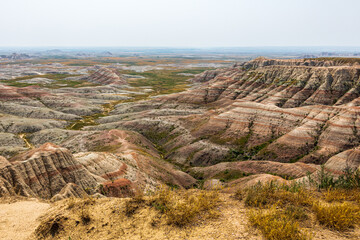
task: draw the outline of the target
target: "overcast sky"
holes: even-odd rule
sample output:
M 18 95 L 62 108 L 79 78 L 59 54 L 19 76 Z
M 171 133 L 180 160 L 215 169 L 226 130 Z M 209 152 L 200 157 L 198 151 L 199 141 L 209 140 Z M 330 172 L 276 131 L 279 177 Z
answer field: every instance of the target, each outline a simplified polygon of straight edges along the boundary
M 0 46 L 146 46 L 187 47 L 277 46 L 360 46 L 360 0 L 0 0 Z

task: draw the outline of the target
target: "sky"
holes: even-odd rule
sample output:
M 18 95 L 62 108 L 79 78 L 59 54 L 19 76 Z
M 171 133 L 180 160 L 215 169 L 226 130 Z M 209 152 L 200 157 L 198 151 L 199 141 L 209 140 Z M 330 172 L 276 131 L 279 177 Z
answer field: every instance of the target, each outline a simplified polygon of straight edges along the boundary
M 359 15 L 360 0 L 0 0 L 0 46 L 10 47 L 65 46 L 63 47 L 78 46 L 86 47 L 95 46 L 124 47 L 128 46 L 141 47 L 230 47 L 265 46 L 360 46 Z

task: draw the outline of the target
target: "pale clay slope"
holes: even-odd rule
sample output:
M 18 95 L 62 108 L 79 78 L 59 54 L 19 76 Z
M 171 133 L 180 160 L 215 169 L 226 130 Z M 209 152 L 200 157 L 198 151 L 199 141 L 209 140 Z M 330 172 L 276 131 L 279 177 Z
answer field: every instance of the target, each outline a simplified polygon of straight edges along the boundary
M 21 201 L 13 203 L 4 203 L 0 204 L 0 240 L 20 240 L 31 239 L 30 236 L 39 224 L 41 222 L 37 219 L 42 215 L 50 208 L 50 204 L 46 203 L 39 202 L 35 200 L 31 201 L 27 200 L 28 201 Z

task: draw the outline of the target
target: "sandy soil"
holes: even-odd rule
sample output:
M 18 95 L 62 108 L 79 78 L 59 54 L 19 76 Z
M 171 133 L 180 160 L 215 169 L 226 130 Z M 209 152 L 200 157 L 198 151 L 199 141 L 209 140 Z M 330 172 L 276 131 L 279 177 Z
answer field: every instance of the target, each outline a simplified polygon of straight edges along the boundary
M 0 203 L 0 240 L 19 240 L 28 239 L 32 233 L 40 223 L 37 219 L 40 215 L 44 214 L 49 208 L 51 204 L 39 202 L 35 200 L 27 200 L 23 201 L 4 203 Z

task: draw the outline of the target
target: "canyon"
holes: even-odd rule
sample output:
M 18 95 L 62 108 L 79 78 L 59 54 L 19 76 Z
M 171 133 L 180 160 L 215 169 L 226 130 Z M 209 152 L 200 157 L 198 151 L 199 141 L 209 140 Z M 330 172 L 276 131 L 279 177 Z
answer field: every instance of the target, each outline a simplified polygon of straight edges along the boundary
M 237 63 L 220 68 L 203 69 L 193 74 L 180 67 L 174 72 L 183 82 L 165 89 L 166 81 L 161 82 L 161 88 L 139 83 L 151 79 L 155 66 L 143 68 L 144 72 L 130 72 L 129 67 L 110 65 L 99 65 L 87 67 L 55 65 L 18 67 L 33 72 L 44 71 L 31 77 L 22 71 L 15 77 L 9 76 L 9 66 L 3 67 L 3 76 L 0 88 L 0 197 L 20 197 L 41 199 L 52 202 L 65 201 L 69 198 L 94 198 L 105 199 L 133 197 L 155 191 L 162 185 L 180 189 L 207 189 L 220 188 L 229 194 L 261 182 L 277 181 L 287 184 L 303 181 L 307 176 L 316 176 L 322 168 L 335 176 L 341 175 L 346 168 L 360 169 L 360 61 L 339 59 L 268 59 L 260 57 L 250 61 Z

